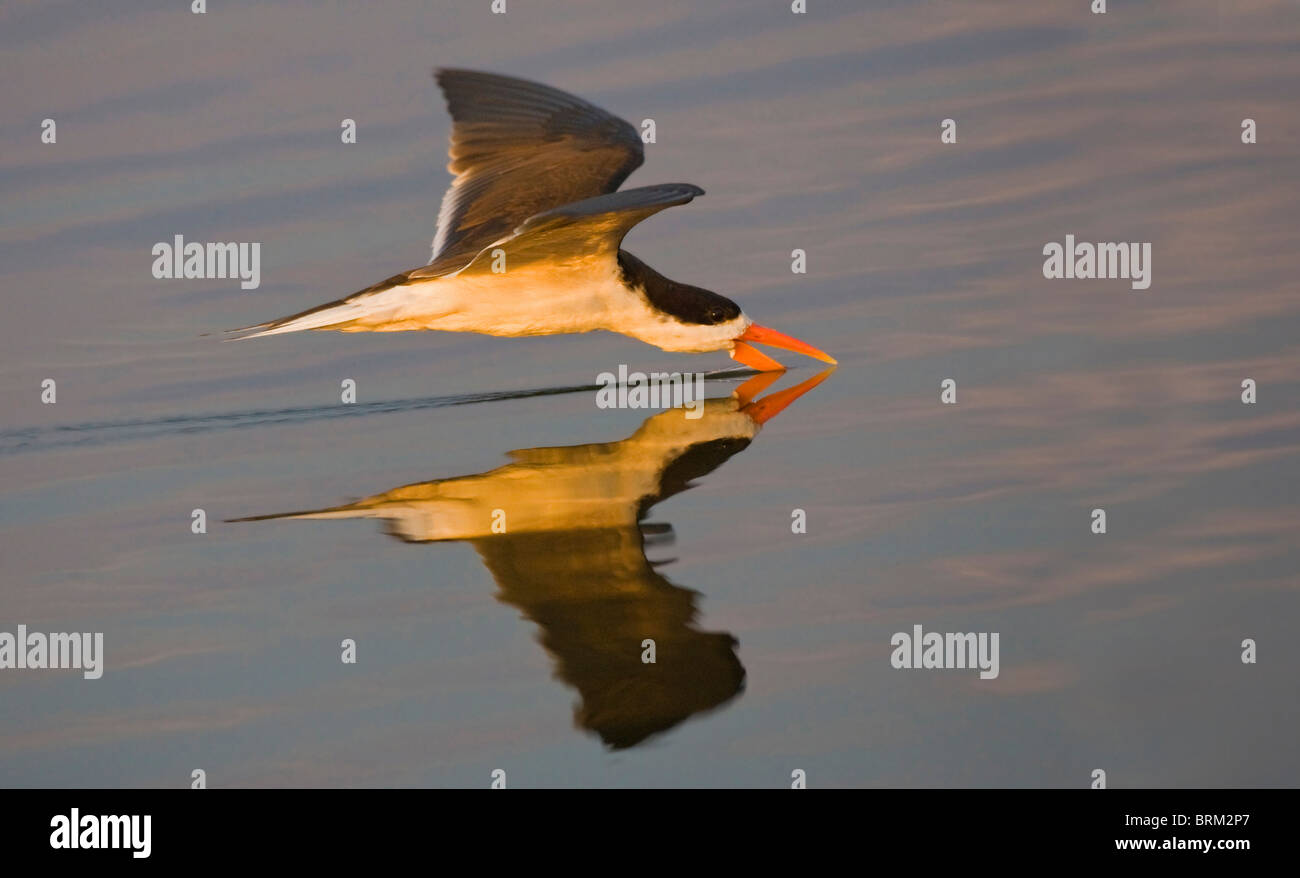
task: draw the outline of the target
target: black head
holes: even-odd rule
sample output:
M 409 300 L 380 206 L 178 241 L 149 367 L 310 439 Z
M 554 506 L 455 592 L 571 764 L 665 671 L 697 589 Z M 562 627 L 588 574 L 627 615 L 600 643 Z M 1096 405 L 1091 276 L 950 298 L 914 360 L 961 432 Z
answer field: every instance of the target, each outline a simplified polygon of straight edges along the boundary
M 725 297 L 708 290 L 668 279 L 628 252 L 619 250 L 618 261 L 623 281 L 629 287 L 642 290 L 652 306 L 684 324 L 715 325 L 725 323 L 741 316 L 741 308 Z

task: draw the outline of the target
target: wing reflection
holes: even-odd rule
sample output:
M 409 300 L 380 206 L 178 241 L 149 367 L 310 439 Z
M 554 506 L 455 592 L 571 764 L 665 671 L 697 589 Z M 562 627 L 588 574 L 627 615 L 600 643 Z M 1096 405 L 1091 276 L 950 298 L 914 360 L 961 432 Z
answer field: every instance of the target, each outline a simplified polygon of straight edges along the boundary
M 697 629 L 697 592 L 671 583 L 646 556 L 646 544 L 672 541 L 671 527 L 645 521 L 654 504 L 683 491 L 749 445 L 764 423 L 829 376 L 829 369 L 799 385 L 755 400 L 780 374 L 755 375 L 728 398 L 707 400 L 702 418 L 688 419 L 682 409 L 670 409 L 649 417 L 633 435 L 619 442 L 511 451 L 512 463 L 486 473 L 406 485 L 344 506 L 236 520 L 373 518 L 383 520 L 389 533 L 407 542 L 466 541 L 473 545 L 499 585 L 499 600 L 514 606 L 540 627 L 540 642 L 555 659 L 556 676 L 581 694 L 574 721 L 616 749 L 627 748 L 735 697 L 742 689 L 746 672 L 736 656 L 737 640 L 731 634 Z M 655 663 L 642 662 L 643 641 L 654 640 Z

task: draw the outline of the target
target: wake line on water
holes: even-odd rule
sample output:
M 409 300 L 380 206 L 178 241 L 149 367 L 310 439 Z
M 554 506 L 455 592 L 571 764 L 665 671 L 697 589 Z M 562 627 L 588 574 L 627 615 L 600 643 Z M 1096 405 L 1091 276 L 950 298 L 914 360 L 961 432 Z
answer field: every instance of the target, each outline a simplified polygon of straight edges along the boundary
M 303 423 L 323 419 L 357 417 L 597 391 L 606 385 L 590 384 L 508 391 L 501 391 L 362 403 L 336 403 L 318 406 L 229 412 L 208 414 L 93 422 L 45 427 L 17 428 L 0 431 L 0 457 L 20 453 L 102 445 L 169 436 L 239 429 L 270 425 Z M 705 374 L 705 381 L 733 380 L 753 373 L 748 369 L 728 368 Z

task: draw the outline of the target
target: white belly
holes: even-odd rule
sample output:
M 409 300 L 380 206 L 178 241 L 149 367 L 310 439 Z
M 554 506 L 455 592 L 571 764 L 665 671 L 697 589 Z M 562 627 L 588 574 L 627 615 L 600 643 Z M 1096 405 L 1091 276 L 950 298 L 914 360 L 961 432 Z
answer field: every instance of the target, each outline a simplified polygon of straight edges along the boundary
M 436 314 L 426 328 L 448 331 L 471 331 L 500 336 L 520 336 L 574 333 L 613 328 L 619 314 L 627 309 L 633 297 L 612 274 L 579 273 L 537 269 L 522 269 L 501 274 L 479 274 L 444 278 L 431 284 Z

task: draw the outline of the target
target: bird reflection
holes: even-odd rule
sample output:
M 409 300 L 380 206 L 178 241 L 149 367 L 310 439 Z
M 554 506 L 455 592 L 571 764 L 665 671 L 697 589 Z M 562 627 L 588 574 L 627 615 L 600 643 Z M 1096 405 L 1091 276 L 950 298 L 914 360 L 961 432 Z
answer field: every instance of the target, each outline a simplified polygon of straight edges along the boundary
M 632 747 L 698 713 L 724 705 L 742 691 L 746 672 L 736 655 L 737 639 L 729 633 L 704 631 L 696 627 L 698 592 L 671 583 L 646 556 L 646 545 L 672 541 L 672 526 L 645 521 L 652 506 L 686 489 L 749 445 L 765 422 L 830 375 L 832 368 L 791 388 L 757 399 L 780 376 L 774 372 L 754 376 L 729 397 L 706 400 L 701 418 L 687 418 L 684 409 L 670 409 L 649 417 L 632 436 L 617 442 L 511 451 L 512 462 L 490 472 L 402 486 L 344 506 L 235 520 L 375 518 L 384 521 L 388 533 L 406 542 L 469 541 L 500 586 L 498 599 L 517 608 L 540 628 L 540 641 L 554 659 L 556 676 L 581 694 L 574 720 L 614 749 Z M 642 659 L 653 640 L 654 662 Z

